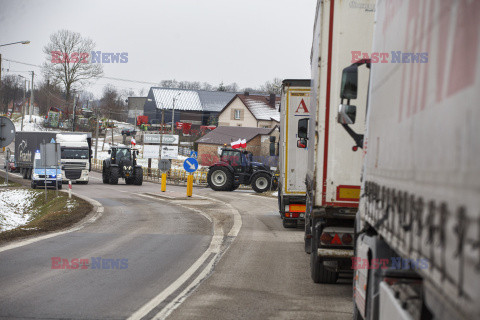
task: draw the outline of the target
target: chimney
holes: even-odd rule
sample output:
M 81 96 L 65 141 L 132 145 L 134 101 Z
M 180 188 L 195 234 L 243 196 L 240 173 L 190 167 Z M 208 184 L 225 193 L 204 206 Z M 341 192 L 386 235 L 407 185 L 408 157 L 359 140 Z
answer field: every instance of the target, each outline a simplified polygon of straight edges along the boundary
M 276 95 L 277 94 L 271 93 L 270 96 L 269 100 L 269 104 L 270 106 L 275 107 Z
M 245 91 L 244 94 L 245 96 L 249 96 L 249 92 L 247 91 Z

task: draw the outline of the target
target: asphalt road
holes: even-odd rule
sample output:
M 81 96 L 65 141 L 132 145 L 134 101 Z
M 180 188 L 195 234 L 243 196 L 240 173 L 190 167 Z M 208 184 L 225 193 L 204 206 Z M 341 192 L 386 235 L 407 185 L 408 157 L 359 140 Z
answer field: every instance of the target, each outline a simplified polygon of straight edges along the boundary
M 159 186 L 147 183 L 140 187 L 121 184 L 114 186 L 102 185 L 97 173 L 93 178 L 88 185 L 74 185 L 74 192 L 85 195 L 100 202 L 104 207 L 104 213 L 98 220 L 78 231 L 65 234 L 6 251 L 0 252 L 0 318 L 11 319 L 124 319 L 129 317 L 149 300 L 170 285 L 186 271 L 210 245 L 212 225 L 207 218 L 190 210 L 153 199 L 142 197 L 135 193 L 152 191 Z M 75 258 L 128 259 L 127 268 L 121 269 L 92 269 L 92 260 L 88 269 L 52 269 L 52 256 L 71 260 Z
M 96 172 L 89 185 L 74 185 L 74 191 L 97 200 L 105 206 L 105 213 L 94 223 L 81 230 L 0 253 L 0 318 L 71 319 L 144 319 L 167 316 L 171 319 L 352 319 L 352 282 L 347 276 L 334 285 L 321 285 L 312 283 L 309 273 L 309 256 L 303 252 L 303 231 L 299 229 L 283 229 L 277 210 L 277 199 L 257 195 L 249 191 L 217 192 L 204 188 L 194 188 L 194 195 L 211 198 L 161 202 L 151 197 L 142 197 L 139 193 L 159 193 L 159 184 L 145 183 L 141 187 L 121 185 L 116 186 L 102 185 Z M 120 270 L 51 270 L 51 256 L 71 259 L 88 257 L 128 258 L 128 268 Z M 167 186 L 167 195 L 176 196 L 185 194 L 185 187 Z M 210 253 L 213 233 L 219 232 L 223 243 Z M 238 211 L 241 227 L 236 238 L 231 235 L 238 221 L 230 211 Z M 180 280 L 181 284 L 175 292 L 166 290 Z M 200 265 L 191 273 L 187 273 L 195 263 Z M 208 252 L 208 258 L 200 259 Z

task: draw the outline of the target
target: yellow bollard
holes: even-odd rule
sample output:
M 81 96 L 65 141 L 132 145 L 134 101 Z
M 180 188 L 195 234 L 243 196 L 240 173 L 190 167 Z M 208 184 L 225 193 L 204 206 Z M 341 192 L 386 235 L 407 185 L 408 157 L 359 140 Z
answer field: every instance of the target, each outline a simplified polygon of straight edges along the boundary
M 162 173 L 161 187 L 161 191 L 164 192 L 166 191 L 166 183 L 167 177 L 166 173 Z
M 193 175 L 189 174 L 191 175 L 188 175 L 187 180 L 187 197 L 191 197 L 192 196 L 193 184 Z

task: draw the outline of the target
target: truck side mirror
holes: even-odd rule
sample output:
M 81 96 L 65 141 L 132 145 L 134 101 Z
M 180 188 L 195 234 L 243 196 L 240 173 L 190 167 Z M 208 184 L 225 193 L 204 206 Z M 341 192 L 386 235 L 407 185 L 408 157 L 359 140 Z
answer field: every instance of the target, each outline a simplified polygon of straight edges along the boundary
M 351 66 L 344 68 L 342 72 L 342 76 L 340 96 L 341 99 L 346 99 L 348 100 L 357 98 L 358 71 L 358 65 L 351 65 Z
M 352 105 L 346 105 L 343 104 L 339 105 L 338 115 L 337 119 L 338 123 L 343 124 L 353 124 L 355 123 L 356 113 L 356 106 Z
M 298 138 L 308 140 L 308 124 L 309 118 L 303 118 L 298 121 L 298 127 L 297 134 Z

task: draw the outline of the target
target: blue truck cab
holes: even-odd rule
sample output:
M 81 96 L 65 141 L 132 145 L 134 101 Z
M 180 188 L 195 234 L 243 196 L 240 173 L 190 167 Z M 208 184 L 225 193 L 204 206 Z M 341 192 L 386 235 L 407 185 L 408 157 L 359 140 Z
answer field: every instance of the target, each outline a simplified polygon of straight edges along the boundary
M 42 163 L 41 153 L 38 149 L 35 153 L 33 164 L 33 169 L 31 183 L 31 187 L 34 189 L 39 186 L 44 187 L 46 182 L 47 187 L 55 188 L 57 184 L 58 189 L 62 189 L 62 174 L 61 167 L 49 166 L 45 167 Z

